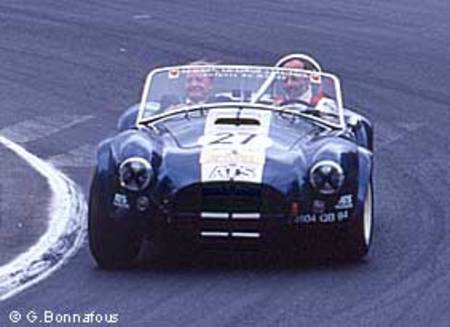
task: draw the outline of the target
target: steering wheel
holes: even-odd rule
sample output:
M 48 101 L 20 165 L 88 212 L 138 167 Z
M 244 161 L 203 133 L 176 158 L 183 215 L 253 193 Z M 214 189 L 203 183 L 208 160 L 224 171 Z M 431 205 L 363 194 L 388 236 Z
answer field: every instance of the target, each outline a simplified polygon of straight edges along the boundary
M 304 106 L 307 108 L 301 109 L 300 108 L 293 106 L 290 108 L 294 109 L 298 109 L 300 113 L 312 115 L 316 117 L 321 117 L 326 116 L 334 118 L 339 117 L 338 113 L 330 110 L 326 110 L 320 109 L 316 107 L 311 107 L 311 104 L 305 101 L 299 99 L 293 100 L 292 100 L 288 103 L 283 106 L 288 107 L 293 104 L 299 104 Z
M 283 106 L 284 106 L 296 104 L 300 104 L 305 106 L 307 107 L 311 107 L 311 104 L 307 101 L 299 99 L 292 99 L 290 100 L 286 100 L 282 102 L 278 105 Z

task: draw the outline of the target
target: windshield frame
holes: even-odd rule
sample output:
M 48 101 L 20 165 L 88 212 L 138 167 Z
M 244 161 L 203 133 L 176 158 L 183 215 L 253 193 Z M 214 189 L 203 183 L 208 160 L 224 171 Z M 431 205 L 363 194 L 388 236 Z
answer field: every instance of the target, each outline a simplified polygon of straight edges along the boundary
M 270 66 L 250 65 L 178 65 L 176 66 L 167 66 L 154 69 L 148 74 L 145 81 L 140 103 L 139 110 L 136 121 L 136 126 L 146 125 L 175 114 L 184 113 L 204 109 L 211 109 L 215 107 L 237 107 L 269 110 L 282 113 L 288 113 L 293 114 L 310 119 L 317 122 L 336 129 L 344 129 L 346 125 L 345 123 L 343 102 L 340 81 L 336 75 L 322 72 L 312 72 L 314 73 L 332 79 L 335 85 L 337 109 L 338 123 L 334 123 L 324 119 L 292 109 L 292 106 L 288 108 L 272 105 L 257 103 L 253 101 L 259 99 L 259 94 L 268 87 L 269 81 L 273 81 L 276 72 L 280 71 L 311 74 L 310 70 L 282 68 Z M 256 92 L 257 97 L 253 97 L 251 102 L 220 102 L 208 104 L 204 104 L 186 105 L 182 108 L 165 112 L 148 117 L 144 117 L 144 113 L 151 84 L 153 77 L 157 74 L 173 70 L 192 69 L 216 69 L 260 69 L 272 71 Z

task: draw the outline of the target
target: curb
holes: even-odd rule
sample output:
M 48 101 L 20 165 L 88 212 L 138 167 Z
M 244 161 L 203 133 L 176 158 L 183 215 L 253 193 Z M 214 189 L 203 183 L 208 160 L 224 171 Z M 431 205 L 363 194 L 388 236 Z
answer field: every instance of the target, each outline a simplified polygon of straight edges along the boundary
M 0 267 L 0 301 L 5 300 L 45 279 L 62 266 L 83 244 L 86 233 L 86 223 L 87 205 L 82 192 L 77 185 L 64 174 L 43 160 L 34 155 L 19 145 L 0 135 L 0 144 L 2 144 L 24 160 L 34 169 L 46 179 L 52 192 L 49 205 L 49 218 L 48 229 L 39 239 L 37 243 L 32 246 L 26 251 L 4 266 Z

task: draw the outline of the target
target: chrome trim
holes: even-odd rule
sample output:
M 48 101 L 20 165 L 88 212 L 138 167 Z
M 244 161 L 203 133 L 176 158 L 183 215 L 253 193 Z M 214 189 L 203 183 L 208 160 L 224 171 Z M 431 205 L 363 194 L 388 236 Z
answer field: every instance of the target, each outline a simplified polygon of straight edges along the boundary
M 229 217 L 229 213 L 225 212 L 201 212 L 201 218 L 208 219 L 228 219 Z
M 138 127 L 143 124 L 148 124 L 154 121 L 167 116 L 167 113 L 162 113 L 151 118 L 144 119 L 144 112 L 151 82 L 153 78 L 153 76 L 161 72 L 168 71 L 175 69 L 222 69 L 230 68 L 233 69 L 263 69 L 272 70 L 276 73 L 278 71 L 292 71 L 292 69 L 286 68 L 268 66 L 248 65 L 180 65 L 178 66 L 170 66 L 158 68 L 151 70 L 146 77 L 139 107 L 139 110 L 136 121 L 136 126 Z M 342 129 L 344 129 L 346 125 L 344 117 L 342 94 L 340 82 L 339 78 L 335 75 L 321 71 L 320 70 L 319 74 L 325 77 L 332 79 L 334 82 L 336 90 L 336 100 L 338 107 L 339 124 L 334 124 L 325 120 L 313 116 L 314 120 L 331 127 Z M 310 70 L 295 69 L 295 71 L 303 71 L 308 74 L 312 74 Z M 182 110 L 173 110 L 173 112 L 186 112 L 186 109 Z M 246 105 L 250 105 L 253 103 L 245 102 Z M 311 115 L 300 115 L 302 116 L 311 117 Z M 283 111 L 282 109 L 278 111 Z
M 232 219 L 259 219 L 261 218 L 261 214 L 259 213 L 232 213 Z
M 309 179 L 310 182 L 312 186 L 322 194 L 328 195 L 329 194 L 333 194 L 340 190 L 339 189 L 330 191 L 327 191 L 319 190 L 315 184 L 313 180 L 313 175 L 316 169 L 323 165 L 327 165 L 331 166 L 337 170 L 338 172 L 342 177 L 341 183 L 340 187 L 341 187 L 344 181 L 345 177 L 343 169 L 340 164 L 334 161 L 330 160 L 322 160 L 315 163 L 310 170 Z
M 260 237 L 260 233 L 258 232 L 232 232 L 231 235 L 232 237 L 243 238 L 258 238 Z
M 180 109 L 175 109 L 153 116 L 145 118 L 137 122 L 137 126 L 151 126 L 151 123 L 157 121 L 159 122 L 181 113 L 187 114 L 196 111 L 206 111 L 210 109 L 221 109 L 229 107 L 236 108 L 257 109 L 275 112 L 276 113 L 280 113 L 291 114 L 309 119 L 319 124 L 325 128 L 332 129 L 338 129 L 343 130 L 346 125 L 337 125 L 314 116 L 300 112 L 298 110 L 281 107 L 277 107 L 272 105 L 256 104 L 245 102 L 219 102 L 215 103 L 198 105 L 187 105 Z
M 149 185 L 151 180 L 153 176 L 153 170 L 150 162 L 146 159 L 141 157 L 134 156 L 128 158 L 122 162 L 119 166 L 118 173 L 119 171 L 119 180 L 120 186 L 131 191 L 139 191 L 143 190 Z M 123 177 L 125 166 L 129 164 L 132 161 L 141 163 L 144 167 L 144 168 L 148 173 L 148 177 L 144 184 L 141 185 L 140 188 L 135 188 L 131 187 L 123 181 Z
M 369 183 L 365 201 L 364 202 L 364 212 L 363 216 L 364 228 L 364 236 L 365 244 L 367 248 L 370 246 L 372 234 L 373 217 L 372 206 L 372 188 L 371 183 Z
M 201 236 L 206 237 L 228 237 L 229 235 L 229 233 L 228 232 L 210 231 L 201 231 L 200 234 Z

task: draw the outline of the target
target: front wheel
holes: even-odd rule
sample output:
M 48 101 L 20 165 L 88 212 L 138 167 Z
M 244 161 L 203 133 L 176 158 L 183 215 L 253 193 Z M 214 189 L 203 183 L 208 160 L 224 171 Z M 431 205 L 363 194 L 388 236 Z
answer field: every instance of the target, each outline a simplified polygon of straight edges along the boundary
M 98 182 L 95 177 L 91 188 L 89 205 L 88 220 L 88 232 L 89 246 L 92 254 L 99 267 L 105 269 L 125 268 L 129 266 L 138 255 L 141 245 L 143 237 L 135 221 L 118 221 L 108 215 L 109 210 L 105 204 L 98 188 Z
M 368 252 L 371 245 L 373 232 L 373 190 L 372 183 L 369 183 L 363 207 L 362 217 L 356 217 L 345 236 L 343 243 L 342 253 L 345 259 L 348 259 L 352 261 L 357 261 L 364 257 Z

